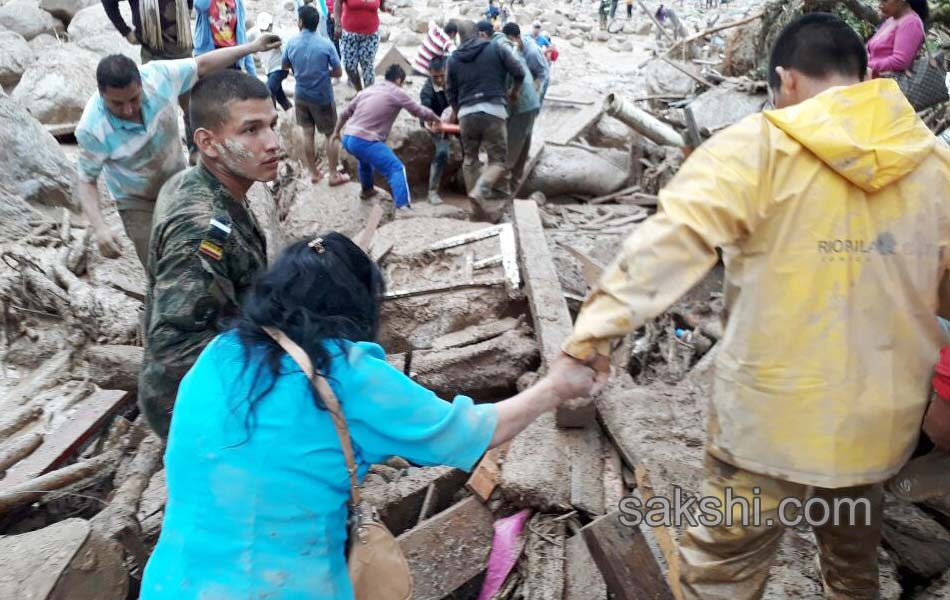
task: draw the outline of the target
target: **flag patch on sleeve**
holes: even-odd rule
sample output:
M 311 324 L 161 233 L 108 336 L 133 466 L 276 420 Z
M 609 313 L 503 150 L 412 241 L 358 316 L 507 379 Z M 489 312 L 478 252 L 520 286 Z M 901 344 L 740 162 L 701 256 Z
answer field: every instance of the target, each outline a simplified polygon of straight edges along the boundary
M 222 247 L 209 240 L 202 240 L 199 247 L 199 252 L 216 261 L 220 261 L 223 255 L 223 251 Z

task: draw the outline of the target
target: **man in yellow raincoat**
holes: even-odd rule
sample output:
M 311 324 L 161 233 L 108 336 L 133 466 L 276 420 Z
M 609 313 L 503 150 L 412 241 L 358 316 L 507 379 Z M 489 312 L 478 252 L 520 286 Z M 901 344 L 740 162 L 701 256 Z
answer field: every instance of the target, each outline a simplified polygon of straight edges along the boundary
M 708 426 L 707 471 L 702 494 L 723 500 L 728 487 L 734 496 L 761 501 L 762 523 L 690 527 L 680 549 L 682 595 L 687 598 L 741 599 L 761 597 L 783 529 L 776 516 L 783 498 L 834 500 L 847 498 L 827 524 L 815 527 L 825 593 L 832 598 L 877 598 L 878 588 L 877 549 L 880 534 L 882 482 L 898 471 L 915 447 L 928 399 L 930 370 L 938 354 L 940 335 L 934 315 L 950 315 L 950 252 L 950 153 L 921 122 L 892 79 L 864 81 L 867 58 L 860 38 L 839 18 L 815 12 L 790 24 L 777 39 L 770 61 L 770 86 L 777 108 L 746 118 L 699 146 L 660 196 L 661 211 L 635 231 L 585 302 L 573 334 L 562 348 L 567 355 L 604 368 L 612 341 L 634 331 L 667 308 L 715 266 L 719 247 L 726 266 L 727 325 L 718 358 Z

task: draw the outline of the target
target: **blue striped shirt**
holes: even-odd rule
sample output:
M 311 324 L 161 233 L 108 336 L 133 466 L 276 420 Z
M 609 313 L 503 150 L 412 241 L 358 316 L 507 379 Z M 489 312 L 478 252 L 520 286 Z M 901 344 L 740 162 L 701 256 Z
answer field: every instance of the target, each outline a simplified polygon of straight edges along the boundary
M 95 94 L 87 103 L 75 134 L 80 147 L 78 171 L 81 180 L 95 184 L 100 174 L 105 177 L 106 186 L 121 209 L 142 201 L 154 202 L 162 185 L 173 175 L 186 166 L 179 130 L 178 97 L 192 88 L 198 80 L 197 64 L 194 58 L 168 61 L 153 61 L 140 67 L 142 86 L 142 124 L 119 119 L 109 111 L 99 93 Z

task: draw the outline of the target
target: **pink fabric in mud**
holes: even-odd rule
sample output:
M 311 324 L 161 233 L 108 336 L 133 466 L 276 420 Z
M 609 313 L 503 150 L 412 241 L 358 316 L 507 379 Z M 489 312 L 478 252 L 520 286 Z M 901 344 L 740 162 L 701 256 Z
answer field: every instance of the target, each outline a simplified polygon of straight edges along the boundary
M 868 65 L 876 77 L 880 72 L 898 71 L 905 71 L 911 67 L 924 41 L 925 35 L 923 23 L 915 11 L 911 11 L 899 19 L 888 18 L 869 41 L 867 45 L 868 57 Z
M 492 547 L 488 562 L 487 573 L 477 600 L 488 600 L 499 591 L 517 562 L 522 549 L 519 539 L 524 528 L 526 521 L 531 514 L 530 509 L 524 509 L 519 512 L 508 517 L 496 520 L 494 524 L 494 534 Z

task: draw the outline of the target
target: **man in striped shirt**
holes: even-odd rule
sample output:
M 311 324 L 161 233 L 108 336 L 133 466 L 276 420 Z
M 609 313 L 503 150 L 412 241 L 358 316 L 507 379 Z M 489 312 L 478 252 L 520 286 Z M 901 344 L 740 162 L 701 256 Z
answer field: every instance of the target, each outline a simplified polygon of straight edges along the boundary
M 417 53 L 413 66 L 416 72 L 427 77 L 429 76 L 429 64 L 432 59 L 438 56 L 445 58 L 455 49 L 455 38 L 458 33 L 458 25 L 454 20 L 450 20 L 442 29 L 435 21 L 430 21 L 427 35 Z

